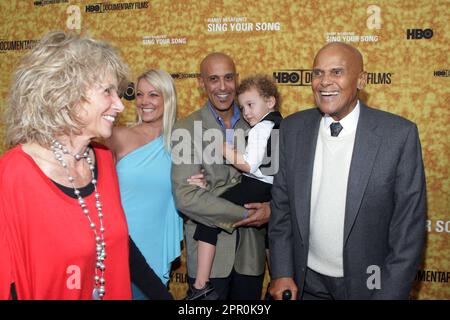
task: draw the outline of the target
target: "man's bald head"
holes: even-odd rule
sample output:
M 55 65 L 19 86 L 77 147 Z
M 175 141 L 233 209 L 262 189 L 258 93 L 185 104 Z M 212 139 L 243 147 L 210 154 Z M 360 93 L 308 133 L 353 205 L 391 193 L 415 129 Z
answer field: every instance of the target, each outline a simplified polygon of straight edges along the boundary
M 363 57 L 359 50 L 353 46 L 342 42 L 331 42 L 322 47 L 317 53 L 314 61 L 314 65 L 320 55 L 328 54 L 331 52 L 340 52 L 346 55 L 347 57 L 352 63 L 358 72 L 362 72 L 364 69 L 363 61 Z
M 202 77 L 205 75 L 205 72 L 208 67 L 212 64 L 216 64 L 218 62 L 225 62 L 231 64 L 235 72 L 235 65 L 233 60 L 231 57 L 224 53 L 218 52 L 208 54 L 201 62 L 200 65 L 200 73 Z

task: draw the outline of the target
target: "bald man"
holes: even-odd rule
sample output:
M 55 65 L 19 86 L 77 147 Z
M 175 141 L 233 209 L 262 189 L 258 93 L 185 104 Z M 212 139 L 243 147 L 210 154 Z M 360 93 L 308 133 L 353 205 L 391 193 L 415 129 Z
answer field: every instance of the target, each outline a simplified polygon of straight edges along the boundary
M 330 43 L 321 48 L 314 59 L 312 74 L 312 88 L 317 108 L 295 113 L 284 120 L 280 131 L 280 169 L 274 180 L 272 191 L 272 213 L 269 224 L 269 244 L 271 255 L 272 277 L 270 294 L 279 300 L 285 290 L 291 290 L 293 299 L 407 299 L 420 262 L 425 236 L 426 202 L 425 178 L 418 131 L 415 124 L 401 117 L 367 107 L 357 96 L 366 84 L 362 55 L 356 48 L 344 43 Z
M 221 53 L 211 53 L 201 61 L 199 84 L 209 99 L 203 107 L 177 123 L 173 136 L 175 140 L 188 132 L 189 138 L 174 141 L 172 156 L 173 161 L 172 172 L 173 191 L 177 207 L 187 218 L 185 224 L 185 234 L 189 283 L 187 299 L 192 300 L 202 299 L 206 300 L 215 299 L 248 300 L 260 299 L 265 268 L 265 228 L 258 228 L 268 222 L 270 214 L 269 204 L 252 203 L 245 208 L 219 197 L 224 192 L 240 182 L 241 174 L 233 166 L 224 164 L 220 149 L 218 159 L 211 155 L 211 140 L 216 141 L 216 147 L 222 147 L 223 141 L 231 142 L 235 134 L 240 129 L 242 133 L 250 127 L 241 116 L 235 100 L 237 77 L 234 61 L 228 55 Z M 194 238 L 197 223 L 222 229 L 218 236 L 215 255 L 210 276 L 210 281 L 201 283 L 197 279 L 197 255 L 198 242 Z M 195 184 L 189 184 L 188 178 L 196 174 L 203 170 L 208 186 L 206 190 Z M 216 139 L 206 138 L 214 135 Z M 188 158 L 185 153 L 189 153 Z

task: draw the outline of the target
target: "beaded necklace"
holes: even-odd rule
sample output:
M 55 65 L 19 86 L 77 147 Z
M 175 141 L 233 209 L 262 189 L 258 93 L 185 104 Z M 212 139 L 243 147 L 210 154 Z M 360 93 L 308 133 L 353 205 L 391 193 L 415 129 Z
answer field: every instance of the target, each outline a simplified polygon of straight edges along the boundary
M 94 300 L 102 300 L 105 294 L 105 281 L 104 277 L 105 267 L 104 261 L 106 257 L 106 244 L 104 240 L 104 235 L 105 229 L 103 225 L 103 220 L 102 205 L 100 201 L 100 196 L 97 189 L 97 181 L 95 178 L 94 167 L 92 159 L 90 156 L 91 147 L 87 147 L 85 151 L 82 155 L 78 154 L 72 155 L 67 148 L 57 141 L 53 139 L 51 148 L 56 160 L 60 163 L 67 173 L 68 179 L 73 189 L 83 213 L 87 218 L 95 236 L 96 248 L 96 263 L 94 275 L 94 287 L 92 295 Z M 71 155 L 76 160 L 86 159 L 90 169 L 92 178 L 91 182 L 94 186 L 96 205 L 97 212 L 100 224 L 99 230 L 97 230 L 97 226 L 91 219 L 89 210 L 83 198 L 80 194 L 80 192 L 76 187 L 74 182 L 75 178 L 71 176 L 67 164 L 63 158 L 63 154 Z

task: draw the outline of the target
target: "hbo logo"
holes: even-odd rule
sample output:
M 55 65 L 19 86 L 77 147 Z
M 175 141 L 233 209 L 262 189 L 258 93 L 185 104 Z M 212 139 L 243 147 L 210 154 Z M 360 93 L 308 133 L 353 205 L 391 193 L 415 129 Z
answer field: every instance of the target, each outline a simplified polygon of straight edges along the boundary
M 287 84 L 288 83 L 295 84 L 299 82 L 300 78 L 300 76 L 298 72 L 274 72 L 273 75 L 274 79 L 276 79 L 277 83 Z
M 423 38 L 427 39 L 431 39 L 433 36 L 433 30 L 431 29 L 408 29 L 407 32 L 407 39 L 423 39 Z
M 90 12 L 93 13 L 91 12 L 97 13 L 101 12 L 101 8 L 100 4 L 89 4 L 91 5 L 86 5 L 86 12 Z

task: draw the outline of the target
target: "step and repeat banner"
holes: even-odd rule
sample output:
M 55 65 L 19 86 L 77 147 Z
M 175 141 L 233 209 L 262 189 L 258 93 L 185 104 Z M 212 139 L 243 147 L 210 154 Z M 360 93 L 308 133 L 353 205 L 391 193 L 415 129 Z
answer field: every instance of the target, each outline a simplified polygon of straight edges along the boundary
M 282 98 L 281 112 L 284 116 L 313 106 L 311 87 L 311 67 L 315 52 L 327 42 L 340 41 L 352 44 L 363 53 L 369 84 L 361 95 L 368 105 L 403 116 L 417 123 L 421 139 L 427 178 L 428 208 L 426 249 L 411 298 L 416 299 L 450 299 L 450 257 L 449 242 L 450 236 L 449 131 L 450 109 L 450 33 L 448 29 L 450 1 L 437 0 L 395 1 L 388 0 L 370 1 L 350 0 L 346 1 L 254 0 L 201 0 L 197 1 L 173 0 L 133 1 L 18 0 L 14 1 L 0 1 L 0 112 L 4 109 L 13 72 L 20 59 L 47 31 L 62 30 L 88 34 L 108 41 L 118 48 L 135 76 L 150 68 L 164 69 L 174 77 L 178 94 L 178 118 L 184 117 L 202 106 L 206 98 L 197 83 L 200 60 L 212 51 L 222 51 L 234 57 L 241 78 L 254 73 L 271 74 L 278 84 Z M 172 272 L 170 288 L 177 300 L 185 296 L 187 278 L 184 253 Z M 126 110 L 120 118 L 121 125 L 134 120 L 134 93 L 131 87 L 126 96 Z M 3 141 L 4 126 L 0 123 L 0 141 Z M 0 153 L 5 152 L 5 146 L 0 146 Z

